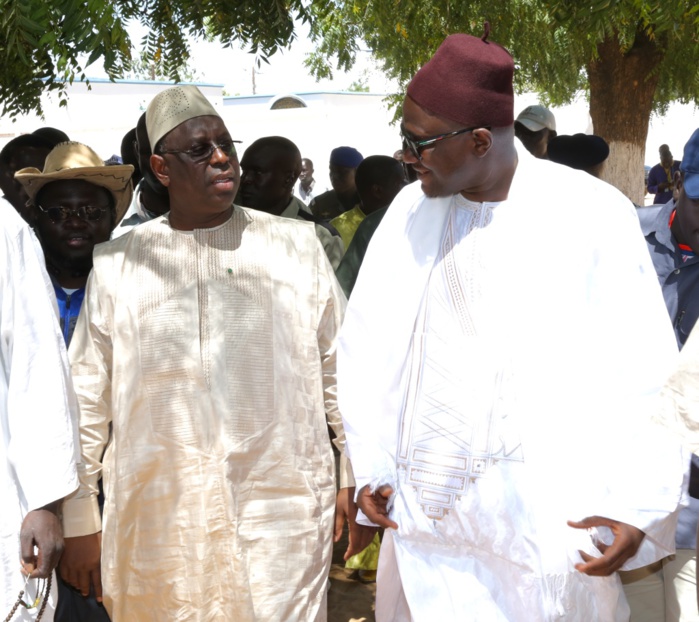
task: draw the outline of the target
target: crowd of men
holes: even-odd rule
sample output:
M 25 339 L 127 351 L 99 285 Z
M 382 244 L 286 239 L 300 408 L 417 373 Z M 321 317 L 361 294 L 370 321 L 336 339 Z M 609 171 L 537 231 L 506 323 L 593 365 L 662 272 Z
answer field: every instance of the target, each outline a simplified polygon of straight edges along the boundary
M 378 622 L 444 620 L 543 622 L 697 621 L 696 534 L 699 515 L 699 463 L 689 451 L 699 446 L 699 330 L 692 332 L 699 314 L 699 129 L 691 135 L 679 163 L 661 146 L 661 174 L 651 170 L 648 183 L 659 204 L 641 209 L 598 176 L 610 149 L 602 137 L 557 134 L 554 114 L 538 105 L 514 115 L 513 59 L 485 36 L 450 35 L 410 82 L 403 102 L 402 147 L 393 158 L 340 145 L 328 156 L 331 187 L 323 192 L 314 179 L 314 164 L 286 137 L 265 135 L 242 150 L 212 104 L 194 86 L 175 86 L 158 93 L 123 141 L 121 161 L 104 162 L 92 149 L 49 127 L 11 141 L 0 153 L 0 255 L 0 432 L 3 452 L 0 616 L 9 620 L 218 621 L 326 621 L 331 553 L 347 522 L 351 567 L 374 571 L 379 543 L 376 612 Z M 532 195 L 531 179 L 548 180 Z

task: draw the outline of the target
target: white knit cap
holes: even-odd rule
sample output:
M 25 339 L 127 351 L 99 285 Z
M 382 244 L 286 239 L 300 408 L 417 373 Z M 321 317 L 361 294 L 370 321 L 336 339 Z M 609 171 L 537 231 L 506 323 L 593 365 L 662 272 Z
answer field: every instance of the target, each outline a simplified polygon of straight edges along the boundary
M 160 139 L 172 130 L 189 119 L 202 116 L 220 116 L 214 107 L 206 98 L 196 86 L 176 86 L 163 91 L 156 95 L 150 103 L 146 112 L 146 127 L 150 145 L 152 151 Z

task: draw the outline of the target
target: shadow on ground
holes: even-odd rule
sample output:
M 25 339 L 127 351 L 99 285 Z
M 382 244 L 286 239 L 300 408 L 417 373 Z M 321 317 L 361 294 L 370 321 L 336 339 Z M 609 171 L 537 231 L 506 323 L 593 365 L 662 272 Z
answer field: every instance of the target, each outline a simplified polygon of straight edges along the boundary
M 350 571 L 344 568 L 343 556 L 348 545 L 346 528 L 342 539 L 334 545 L 333 554 L 333 562 L 330 573 L 331 586 L 328 595 L 328 622 L 375 622 L 374 606 L 376 589 L 376 583 L 365 584 L 348 578 Z

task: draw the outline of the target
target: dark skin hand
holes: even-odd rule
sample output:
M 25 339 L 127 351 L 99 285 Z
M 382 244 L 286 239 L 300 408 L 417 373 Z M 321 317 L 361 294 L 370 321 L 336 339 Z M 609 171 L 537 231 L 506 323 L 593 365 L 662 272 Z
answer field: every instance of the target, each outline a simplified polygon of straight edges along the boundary
M 612 532 L 615 538 L 610 546 L 598 541 L 595 546 L 603 553 L 601 557 L 595 558 L 581 551 L 579 551 L 585 562 L 574 565 L 579 572 L 592 576 L 608 576 L 619 570 L 627 560 L 634 556 L 638 550 L 645 535 L 642 531 L 628 524 L 603 517 L 594 516 L 578 521 L 568 521 L 569 526 L 578 529 L 588 529 L 592 527 L 607 526 Z
M 101 531 L 93 534 L 65 539 L 65 550 L 60 563 L 60 573 L 65 582 L 77 589 L 84 597 L 88 597 L 92 586 L 97 601 L 102 603 L 102 589 L 100 563 L 101 557 Z
M 23 521 L 20 531 L 20 546 L 23 571 L 32 578 L 47 578 L 58 563 L 64 548 L 64 543 L 59 515 L 61 501 L 56 501 L 38 509 L 28 512 Z M 35 554 L 35 546 L 38 550 L 38 554 Z
M 342 532 L 345 520 L 347 520 L 349 525 L 349 544 L 344 556 L 345 561 L 364 550 L 372 541 L 378 529 L 374 527 L 370 527 L 362 525 L 356 523 L 357 506 L 354 501 L 355 487 L 341 488 L 337 496 L 334 534 L 333 541 L 338 542 L 342 536 Z
M 357 498 L 357 505 L 371 522 L 383 528 L 398 529 L 398 524 L 388 518 L 387 504 L 394 491 L 388 484 L 380 487 L 372 494 L 369 486 L 365 486 L 361 489 Z

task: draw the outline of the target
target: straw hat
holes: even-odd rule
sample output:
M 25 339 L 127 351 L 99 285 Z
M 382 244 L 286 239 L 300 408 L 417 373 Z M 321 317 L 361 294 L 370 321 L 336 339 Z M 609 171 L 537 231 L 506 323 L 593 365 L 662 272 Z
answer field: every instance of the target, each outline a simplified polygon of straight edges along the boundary
M 98 155 L 86 145 L 72 141 L 58 144 L 46 157 L 43 172 L 31 166 L 17 171 L 15 177 L 24 187 L 30 199 L 34 200 L 39 191 L 48 183 L 63 180 L 83 180 L 106 189 L 111 193 L 114 199 L 116 218 L 115 223 L 120 222 L 129 207 L 132 195 L 131 176 L 135 168 L 130 165 L 118 165 L 106 166 Z

